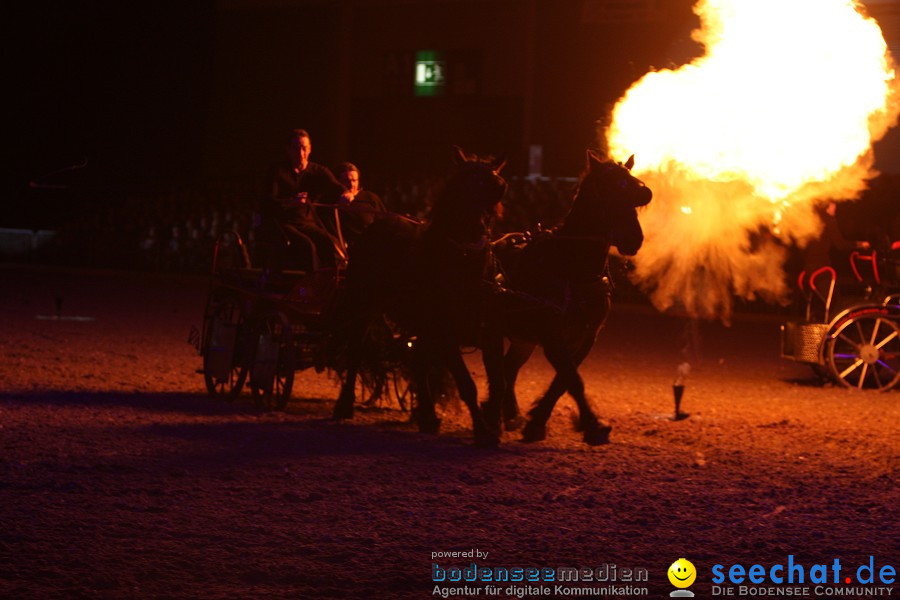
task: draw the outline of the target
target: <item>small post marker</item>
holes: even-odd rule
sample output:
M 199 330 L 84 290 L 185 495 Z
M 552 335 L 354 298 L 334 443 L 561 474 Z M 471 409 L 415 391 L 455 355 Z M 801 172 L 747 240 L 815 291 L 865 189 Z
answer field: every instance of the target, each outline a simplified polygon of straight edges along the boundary
M 690 371 L 690 363 L 684 362 L 677 367 L 677 375 L 673 385 L 674 406 L 674 415 L 672 420 L 677 421 L 688 418 L 690 414 L 681 411 L 681 403 L 685 387 L 684 383 Z

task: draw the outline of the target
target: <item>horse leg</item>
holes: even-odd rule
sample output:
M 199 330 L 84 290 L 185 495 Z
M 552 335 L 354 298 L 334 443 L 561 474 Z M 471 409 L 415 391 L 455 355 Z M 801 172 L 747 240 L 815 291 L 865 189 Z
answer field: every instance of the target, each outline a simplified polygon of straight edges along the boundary
M 473 380 L 458 348 L 454 347 L 445 349 L 446 364 L 456 384 L 459 395 L 469 410 L 472 419 L 475 442 L 477 446 L 497 446 L 499 442 L 498 432 L 490 430 L 477 403 L 477 386 Z
M 575 400 L 579 410 L 579 428 L 583 433 L 583 441 L 590 445 L 600 445 L 609 443 L 609 437 L 612 427 L 605 423 L 600 421 L 593 412 L 583 393 L 583 384 L 579 394 L 572 394 L 572 389 L 568 390 Z
M 543 441 L 546 437 L 546 425 L 553 407 L 555 400 L 548 400 L 545 394 L 531 409 L 528 414 L 528 420 L 523 428 L 522 441 L 528 443 Z
M 349 337 L 347 370 L 340 394 L 333 410 L 333 418 L 339 420 L 352 418 L 354 414 L 355 394 L 356 383 L 361 363 L 365 331 L 365 327 L 354 327 Z
M 535 405 L 529 413 L 530 418 L 523 435 L 523 440 L 527 442 L 543 440 L 546 434 L 546 424 L 556 403 L 567 390 L 575 400 L 579 410 L 578 430 L 582 431 L 586 442 L 592 445 L 607 443 L 611 429 L 608 425 L 600 423 L 594 414 L 585 397 L 583 383 L 577 369 L 591 351 L 598 332 L 604 323 L 608 308 L 608 300 L 606 308 L 599 314 L 594 326 L 582 328 L 578 335 L 568 336 L 569 345 L 564 344 L 561 336 L 550 333 L 544 345 L 545 356 L 557 372 L 544 395 Z M 514 374 L 511 380 L 508 375 L 508 385 L 514 385 Z
M 527 443 L 541 441 L 546 438 L 546 425 L 558 400 L 565 392 L 568 386 L 565 379 L 557 372 L 550 386 L 544 394 L 533 406 L 528 414 L 528 420 L 523 429 L 523 441 Z
M 558 400 L 567 389 L 574 387 L 576 395 L 579 384 L 583 388 L 583 384 L 573 364 L 569 350 L 566 346 L 561 332 L 563 328 L 560 314 L 534 311 L 532 315 L 532 324 L 540 333 L 537 339 L 541 341 L 545 357 L 555 370 L 555 375 L 551 385 L 540 399 L 533 405 L 528 414 L 528 420 L 523 430 L 523 441 L 527 443 L 540 441 L 546 438 L 546 425 Z
M 515 385 L 519 371 L 530 358 L 535 348 L 534 344 L 516 341 L 511 341 L 509 349 L 503 359 L 503 365 L 506 387 L 502 402 L 502 413 L 505 430 L 514 431 L 520 428 L 524 423 L 520 413 L 515 390 Z
M 586 443 L 593 445 L 608 443 L 611 427 L 598 421 L 585 397 L 583 381 L 578 373 L 568 349 L 557 340 L 544 344 L 544 354 L 556 371 L 556 375 L 549 389 L 530 412 L 530 419 L 523 433 L 526 441 L 536 441 L 543 438 L 535 436 L 545 432 L 545 425 L 558 399 L 564 391 L 568 391 L 575 401 L 579 411 L 579 427 L 583 432 L 583 438 Z
M 440 430 L 441 421 L 435 411 L 435 403 L 429 382 L 429 365 L 433 364 L 434 353 L 431 344 L 425 339 L 420 338 L 412 356 L 412 374 L 415 385 L 415 404 L 414 415 L 420 432 L 435 434 Z
M 484 333 L 484 337 L 482 345 L 482 358 L 488 382 L 488 399 L 482 406 L 483 416 L 488 426 L 499 436 L 501 428 L 501 408 L 506 396 L 506 379 L 504 371 L 503 338 L 502 333 L 498 330 L 488 327 Z
M 579 409 L 579 430 L 583 432 L 583 440 L 590 445 L 598 445 L 608 443 L 611 426 L 599 421 L 593 412 L 585 397 L 583 383 L 576 371 L 578 384 L 574 390 L 570 388 L 567 390 L 576 402 Z M 597 327 L 586 329 L 573 355 L 573 367 L 577 369 L 582 363 L 590 352 L 596 340 L 597 334 L 603 323 L 601 322 Z

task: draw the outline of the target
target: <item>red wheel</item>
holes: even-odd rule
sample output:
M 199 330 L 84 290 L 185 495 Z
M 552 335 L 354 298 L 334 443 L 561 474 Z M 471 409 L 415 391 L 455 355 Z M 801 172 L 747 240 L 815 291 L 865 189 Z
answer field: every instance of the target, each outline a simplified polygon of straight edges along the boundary
M 855 317 L 842 324 L 828 341 L 825 349 L 828 366 L 834 380 L 845 386 L 860 389 L 869 388 L 883 391 L 893 388 L 900 380 L 900 329 L 892 319 L 876 314 L 867 314 Z

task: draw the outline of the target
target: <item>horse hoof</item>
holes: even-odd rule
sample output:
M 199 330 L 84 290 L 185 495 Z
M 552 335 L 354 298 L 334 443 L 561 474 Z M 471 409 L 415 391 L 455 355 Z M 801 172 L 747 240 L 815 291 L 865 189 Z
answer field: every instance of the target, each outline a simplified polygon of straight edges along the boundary
M 520 430 L 525 424 L 525 419 L 520 416 L 515 416 L 517 417 L 509 418 L 504 420 L 504 426 L 505 430 L 510 432 Z
M 522 441 L 526 443 L 532 443 L 542 441 L 546 438 L 546 430 L 544 426 L 535 425 L 534 422 L 528 422 L 523 430 Z
M 339 403 L 335 405 L 333 412 L 333 418 L 336 420 L 348 420 L 353 418 L 354 414 L 354 409 L 352 404 L 348 405 L 339 402 Z
M 475 444 L 477 447 L 488 448 L 497 448 L 501 442 L 497 434 L 487 431 L 475 433 Z
M 440 428 L 441 423 L 441 419 L 435 417 L 431 417 L 433 418 L 419 420 L 418 425 L 420 433 L 437 434 Z
M 334 410 L 331 414 L 336 420 L 341 421 L 345 419 L 353 419 L 353 398 L 338 398 L 338 400 L 334 406 Z
M 488 401 L 481 404 L 480 407 L 485 423 L 495 434 L 499 435 L 501 428 L 501 413 L 499 408 L 495 402 Z
M 583 441 L 589 445 L 594 446 L 608 444 L 611 431 L 611 427 L 607 425 L 602 426 L 598 425 L 587 430 L 584 434 Z

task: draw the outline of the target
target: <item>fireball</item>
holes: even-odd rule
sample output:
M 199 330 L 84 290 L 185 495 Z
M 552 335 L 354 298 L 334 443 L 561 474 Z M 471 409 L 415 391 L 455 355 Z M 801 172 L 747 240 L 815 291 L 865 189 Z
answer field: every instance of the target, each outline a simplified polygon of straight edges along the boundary
M 700 0 L 694 7 L 702 26 L 692 34 L 705 53 L 688 65 L 646 73 L 616 104 L 606 138 L 612 157 L 636 155 L 635 173 L 654 190 L 654 201 L 641 217 L 647 239 L 635 260 L 635 276 L 660 310 L 677 306 L 693 315 L 728 319 L 734 296 L 782 301 L 790 294 L 782 269 L 785 243 L 805 244 L 821 227 L 813 207 L 822 202 L 857 198 L 874 174 L 872 144 L 896 123 L 900 107 L 893 62 L 877 22 L 865 16 L 862 6 L 851 0 Z

